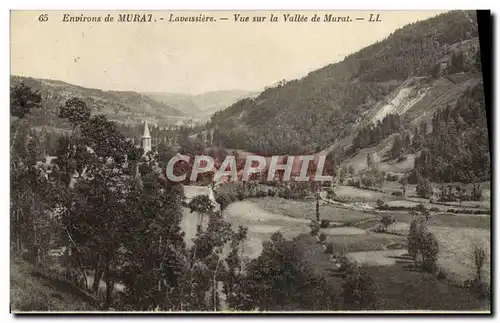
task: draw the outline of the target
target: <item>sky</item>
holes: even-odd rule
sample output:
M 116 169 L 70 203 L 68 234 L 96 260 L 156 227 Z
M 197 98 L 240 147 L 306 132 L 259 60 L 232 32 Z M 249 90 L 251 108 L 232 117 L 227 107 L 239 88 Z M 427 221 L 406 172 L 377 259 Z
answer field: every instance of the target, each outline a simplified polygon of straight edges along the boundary
M 237 89 L 258 91 L 279 81 L 300 78 L 314 70 L 341 60 L 346 56 L 386 37 L 395 30 L 409 23 L 426 19 L 441 13 L 436 11 L 378 11 L 374 12 L 356 11 L 299 11 L 295 12 L 264 11 L 153 11 L 149 12 L 103 11 L 49 11 L 46 22 L 39 22 L 40 11 L 11 11 L 11 74 L 38 78 L 55 79 L 86 87 L 108 90 L 128 90 L 142 92 L 161 92 L 197 94 L 210 91 Z M 119 13 L 151 13 L 156 22 L 144 23 L 102 22 L 63 22 L 64 13 L 72 16 L 105 17 L 109 14 L 117 19 Z M 316 13 L 323 19 L 326 12 L 337 16 L 350 16 L 353 21 L 349 23 L 319 22 L 285 22 L 283 18 L 284 13 L 302 14 L 310 18 Z M 212 23 L 192 22 L 168 22 L 171 14 L 175 17 L 204 15 L 214 17 L 218 20 Z M 267 22 L 234 22 L 234 14 L 245 16 L 266 16 Z M 382 22 L 368 23 L 370 13 L 379 14 Z M 279 22 L 269 22 L 270 13 L 279 18 Z M 354 17 L 365 17 L 364 21 L 357 21 Z M 226 22 L 218 19 L 227 16 Z

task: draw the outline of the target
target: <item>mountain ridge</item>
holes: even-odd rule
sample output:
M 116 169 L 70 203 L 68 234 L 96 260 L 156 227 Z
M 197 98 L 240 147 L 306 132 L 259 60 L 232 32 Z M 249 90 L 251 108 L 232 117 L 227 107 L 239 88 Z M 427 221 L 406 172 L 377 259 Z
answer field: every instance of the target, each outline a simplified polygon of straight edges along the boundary
M 310 73 L 300 79 L 282 82 L 276 86 L 268 88 L 255 98 L 240 100 L 227 109 L 212 115 L 211 127 L 218 129 L 216 141 L 220 141 L 227 147 L 240 147 L 249 151 L 265 154 L 295 154 L 322 150 L 343 139 L 358 126 L 364 115 L 376 104 L 382 101 L 396 89 L 409 79 L 422 77 L 433 82 L 442 75 L 452 75 L 461 72 L 469 73 L 474 67 L 479 51 L 477 32 L 469 13 L 462 11 L 452 11 L 429 19 L 410 24 L 393 32 L 390 36 L 346 57 L 343 61 L 331 64 Z
M 56 128 L 66 128 L 65 120 L 58 118 L 58 110 L 69 98 L 77 97 L 83 100 L 91 109 L 93 114 L 104 114 L 111 120 L 119 123 L 128 125 L 140 123 L 147 119 L 152 123 L 165 126 L 174 124 L 180 120 L 190 119 L 190 116 L 164 103 L 156 101 L 147 96 L 137 92 L 129 91 L 104 90 L 85 87 L 68 83 L 60 80 L 42 79 L 23 76 L 11 75 L 11 86 L 14 86 L 22 82 L 41 93 L 43 100 L 43 107 L 42 111 L 33 111 L 33 119 L 34 125 L 45 125 L 52 126 Z
M 244 98 L 255 96 L 259 92 L 255 92 L 238 89 L 230 89 L 226 90 L 220 90 L 204 92 L 199 94 L 194 94 L 170 92 L 141 92 L 144 94 L 155 100 L 172 106 L 180 110 L 189 115 L 197 117 L 206 117 L 222 109 L 226 108 L 237 101 Z

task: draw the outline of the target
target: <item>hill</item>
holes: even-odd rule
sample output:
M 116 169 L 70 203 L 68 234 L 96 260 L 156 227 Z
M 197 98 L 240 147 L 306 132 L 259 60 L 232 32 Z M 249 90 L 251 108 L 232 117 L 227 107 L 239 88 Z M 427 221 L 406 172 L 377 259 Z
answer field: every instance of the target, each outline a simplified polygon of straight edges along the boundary
M 214 128 L 214 141 L 228 147 L 241 149 L 265 155 L 314 153 L 320 151 L 333 154 L 338 163 L 360 171 L 367 168 L 366 157 L 369 152 L 379 154 L 385 171 L 406 173 L 418 164 L 418 170 L 438 181 L 489 181 L 489 152 L 480 60 L 479 43 L 474 13 L 463 11 L 452 11 L 426 20 L 410 24 L 396 31 L 385 39 L 348 56 L 342 61 L 311 72 L 302 79 L 281 82 L 276 87 L 268 88 L 257 97 L 240 100 L 225 110 L 214 114 L 210 126 Z M 433 156 L 432 161 L 427 158 L 423 165 L 415 155 L 422 150 L 427 152 L 424 156 Z M 460 140 L 452 139 L 458 128 L 461 135 Z M 438 136 L 437 128 L 443 129 L 447 136 Z M 454 169 L 442 170 L 445 164 L 452 164 Z M 476 148 L 472 141 L 480 144 Z
M 47 269 L 43 269 L 35 266 L 19 258 L 11 259 L 10 277 L 11 275 L 11 302 L 10 306 L 12 312 L 27 312 L 34 311 L 38 312 L 55 311 L 97 311 L 99 307 L 96 300 L 78 288 L 58 278 L 53 273 L 49 273 Z
M 228 107 L 239 100 L 245 98 L 255 96 L 257 93 L 236 89 L 235 90 L 213 91 L 195 95 L 180 93 L 160 93 L 156 92 L 144 93 L 146 95 L 155 100 L 176 108 L 184 113 L 192 116 L 201 117 L 209 116 L 220 110 Z
M 212 118 L 212 126 L 218 129 L 216 139 L 228 147 L 236 147 L 264 154 L 293 154 L 323 150 L 342 141 L 341 148 L 347 148 L 352 143 L 345 138 L 354 136 L 359 128 L 382 117 L 390 111 L 397 113 L 404 112 L 411 123 L 418 123 L 426 108 L 423 102 L 429 102 L 440 93 L 451 92 L 446 96 L 442 96 L 443 101 L 464 88 L 463 78 L 481 78 L 478 74 L 470 75 L 474 70 L 473 65 L 478 49 L 474 13 L 453 11 L 426 20 L 410 24 L 396 31 L 385 39 L 346 57 L 343 61 L 326 66 L 310 73 L 302 79 L 282 82 L 275 87 L 268 88 L 257 97 L 240 100 L 225 110 L 214 114 Z M 400 107 L 400 101 L 409 99 L 422 102 L 421 106 L 410 109 L 410 104 L 404 108 Z M 468 74 L 457 82 L 436 78 L 458 73 Z M 437 103 L 429 109 L 428 118 L 432 116 Z M 398 107 L 392 110 L 391 105 Z M 440 92 L 434 94 L 428 91 Z
M 108 118 L 121 124 L 132 125 L 143 122 L 146 118 L 153 124 L 165 125 L 174 124 L 180 120 L 187 119 L 186 115 L 182 112 L 169 105 L 154 100 L 147 96 L 140 93 L 129 91 L 106 91 L 78 86 L 60 81 L 16 76 L 11 76 L 11 85 L 15 85 L 19 83 L 23 82 L 33 88 L 40 91 L 43 101 L 43 111 L 39 111 L 35 112 L 32 118 L 34 125 L 42 125 L 51 126 L 57 128 L 65 128 L 64 120 L 57 117 L 59 107 L 63 105 L 68 98 L 77 97 L 85 101 L 92 110 L 92 114 L 105 114 Z

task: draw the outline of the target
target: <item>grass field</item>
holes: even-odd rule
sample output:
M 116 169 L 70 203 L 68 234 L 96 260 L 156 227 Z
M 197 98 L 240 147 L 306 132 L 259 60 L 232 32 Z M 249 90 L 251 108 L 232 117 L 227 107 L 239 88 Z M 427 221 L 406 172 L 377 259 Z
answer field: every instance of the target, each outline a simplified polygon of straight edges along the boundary
M 439 280 L 435 275 L 411 269 L 407 262 L 398 260 L 397 256 L 404 252 L 400 250 L 391 250 L 378 253 L 390 260 L 392 256 L 396 257 L 389 265 L 381 266 L 373 265 L 365 268 L 378 286 L 379 296 L 378 310 L 389 310 L 393 311 L 404 310 L 465 311 L 489 310 L 489 302 L 478 298 L 469 291 L 446 280 Z M 314 237 L 304 235 L 295 239 L 295 243 L 298 249 L 302 251 L 302 258 L 308 262 L 315 273 L 324 277 L 328 283 L 341 291 L 343 279 L 334 268 L 329 256 L 325 254 L 323 250 Z M 372 259 L 377 254 L 358 254 Z M 351 254 L 350 258 L 356 258 Z
M 19 258 L 11 259 L 10 277 L 11 291 L 11 311 L 15 312 L 38 311 L 94 311 L 98 309 L 91 299 L 80 290 L 63 281 L 57 279 L 48 275 L 40 269 Z
M 435 309 L 450 310 L 487 308 L 487 303 L 481 302 L 467 290 L 457 286 L 474 275 L 471 253 L 474 243 L 480 242 L 489 252 L 490 246 L 490 216 L 445 214 L 433 211 L 428 223 L 429 230 L 435 234 L 438 240 L 440 249 L 438 265 L 446 275 L 446 281 L 438 281 L 435 275 L 412 271 L 406 268 L 408 261 L 400 257 L 407 253 L 407 236 L 410 222 L 413 218 L 408 211 L 387 211 L 379 212 L 355 210 L 334 205 L 321 205 L 319 217 L 339 223 L 351 222 L 355 226 L 334 228 L 320 229 L 327 236 L 326 243 L 333 243 L 335 253 L 345 253 L 350 259 L 369 266 L 369 271 L 377 275 L 376 279 L 380 284 L 384 294 L 382 308 L 395 310 L 400 309 Z M 332 284 L 339 283 L 333 272 L 334 266 L 329 256 L 324 253 L 324 248 L 315 237 L 310 235 L 309 221 L 316 218 L 315 200 L 294 201 L 275 197 L 257 198 L 231 204 L 227 211 L 229 222 L 249 226 L 249 241 L 245 246 L 247 256 L 256 257 L 260 252 L 262 242 L 268 239 L 272 233 L 279 230 L 289 239 L 294 239 L 304 258 L 318 274 L 327 275 Z M 396 223 L 389 227 L 388 233 L 376 233 L 371 231 L 380 224 L 380 218 L 385 214 L 390 214 L 396 219 Z M 387 195 L 379 192 L 365 191 L 364 201 L 372 201 Z M 490 276 L 490 265 L 488 262 L 483 274 L 487 280 Z M 394 202 L 397 198 L 389 197 Z
M 249 199 L 260 208 L 270 213 L 284 215 L 288 217 L 309 220 L 316 219 L 316 202 L 312 200 L 296 201 L 277 197 L 267 197 L 263 198 Z M 320 215 L 322 219 L 327 219 L 334 222 L 340 222 L 365 219 L 374 217 L 374 212 L 370 211 L 366 211 L 354 210 L 333 205 L 324 204 L 320 206 Z

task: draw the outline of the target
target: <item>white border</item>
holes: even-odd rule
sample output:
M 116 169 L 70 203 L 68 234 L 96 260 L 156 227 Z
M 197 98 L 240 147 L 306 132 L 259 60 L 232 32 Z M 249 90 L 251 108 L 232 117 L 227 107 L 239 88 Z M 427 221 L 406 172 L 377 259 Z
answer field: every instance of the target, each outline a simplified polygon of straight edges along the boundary
M 2 245 L 3 264 L 1 268 L 0 293 L 0 307 L 2 311 L 1 322 L 15 320 L 9 312 L 10 287 L 9 282 L 9 263 L 7 259 L 9 252 L 9 162 L 9 125 L 10 119 L 8 110 L 9 102 L 9 77 L 10 73 L 9 50 L 9 9 L 38 10 L 42 9 L 75 10 L 94 9 L 104 10 L 131 9 L 135 10 L 146 9 L 211 10 L 265 10 L 275 9 L 292 10 L 296 9 L 353 10 L 371 9 L 386 10 L 419 10 L 470 9 L 491 9 L 494 15 L 499 12 L 500 1 L 489 1 L 481 0 L 471 1 L 460 0 L 436 2 L 427 0 L 413 1 L 379 1 L 357 0 L 330 2 L 315 0 L 300 1 L 290 0 L 281 2 L 265 0 L 242 1 L 214 0 L 210 1 L 196 0 L 182 0 L 166 2 L 146 0 L 137 1 L 125 0 L 105 3 L 101 0 L 71 1 L 52 0 L 38 1 L 19 1 L 8 0 L 2 1 L 1 22 L 2 22 L 1 41 L 5 46 L 2 52 L 1 79 L 0 90 L 3 98 L 5 118 L 0 119 L 5 123 L 0 129 L 2 133 L 1 149 L 6 157 L 0 168 L 0 181 L 2 185 L 1 203 L 2 207 Z M 102 317 L 88 316 L 88 318 L 101 322 L 111 318 L 119 319 L 125 322 L 144 321 L 145 317 Z M 183 318 L 191 321 L 203 319 L 218 320 L 219 317 L 204 316 L 195 318 L 187 316 Z M 343 318 L 332 316 L 321 319 L 350 320 L 358 321 L 363 318 Z M 494 182 L 497 183 L 498 173 L 499 168 L 495 159 L 494 163 L 495 175 Z M 372 320 L 386 321 L 388 317 L 371 317 Z M 40 320 L 51 321 L 54 317 L 36 317 Z M 275 317 L 274 320 L 287 320 L 292 317 Z M 497 232 L 499 218 L 491 232 Z M 438 318 L 447 321 L 455 320 L 455 317 Z M 499 150 L 499 141 L 495 141 L 494 150 Z M 494 94 L 499 92 L 499 85 L 495 84 Z M 495 188 L 494 197 L 496 201 L 499 194 Z M 255 318 L 268 320 L 272 318 L 258 316 Z M 498 73 L 498 65 L 494 64 L 495 68 L 494 75 Z M 399 321 L 406 320 L 410 317 L 398 317 Z M 69 321 L 70 317 L 58 318 L 63 321 Z M 495 31 L 495 44 L 498 43 L 498 35 Z M 497 266 L 495 266 L 495 278 L 498 277 Z M 314 318 L 301 317 L 300 320 L 309 320 Z M 495 128 L 494 137 L 499 138 Z M 240 317 L 235 317 L 228 320 L 236 320 Z M 496 44 L 494 53 L 498 53 Z M 495 251 L 498 246 L 495 240 Z M 499 299 L 496 293 L 494 300 Z M 495 301 L 494 309 L 498 308 Z

